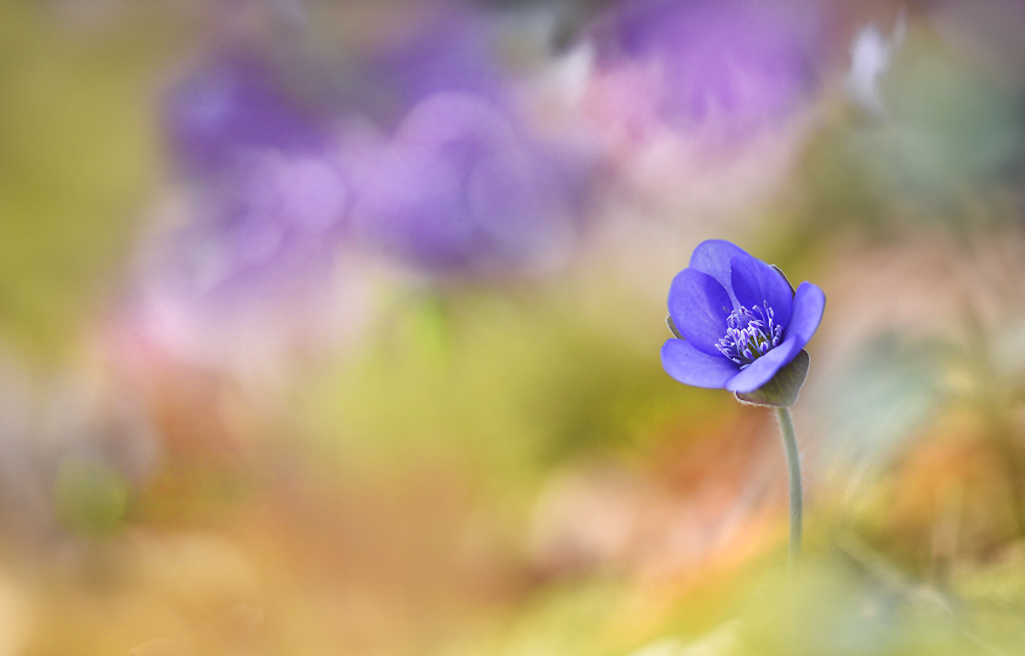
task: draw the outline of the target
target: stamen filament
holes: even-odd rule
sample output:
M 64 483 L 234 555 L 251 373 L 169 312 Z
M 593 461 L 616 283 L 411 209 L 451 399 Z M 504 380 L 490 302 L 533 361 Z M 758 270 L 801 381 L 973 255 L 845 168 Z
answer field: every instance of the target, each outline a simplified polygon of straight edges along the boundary
M 776 325 L 773 309 L 765 301 L 762 306 L 754 306 L 750 309 L 742 306 L 731 312 L 727 318 L 727 333 L 717 342 L 716 347 L 722 354 L 743 369 L 768 352 L 782 341 L 782 326 Z

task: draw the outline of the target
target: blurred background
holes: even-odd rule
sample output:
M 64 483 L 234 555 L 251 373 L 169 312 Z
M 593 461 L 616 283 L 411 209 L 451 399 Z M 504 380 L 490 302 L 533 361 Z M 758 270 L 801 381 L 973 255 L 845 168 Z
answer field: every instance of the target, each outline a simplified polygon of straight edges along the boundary
M 1025 654 L 1025 7 L 1015 0 L 779 0 L 208 0 L 7 0 L 0 12 L 0 656 L 397 655 L 605 656 Z M 786 578 L 786 465 L 771 412 L 672 381 L 659 366 L 669 283 L 701 240 L 721 237 L 825 290 L 829 300 L 795 418 L 806 475 L 804 567 Z

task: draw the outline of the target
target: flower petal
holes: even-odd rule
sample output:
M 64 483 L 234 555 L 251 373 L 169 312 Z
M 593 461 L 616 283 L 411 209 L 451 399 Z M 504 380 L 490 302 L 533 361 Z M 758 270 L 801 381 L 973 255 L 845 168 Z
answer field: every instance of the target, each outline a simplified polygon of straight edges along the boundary
M 726 320 L 732 310 L 732 302 L 724 287 L 710 275 L 689 268 L 679 272 L 672 282 L 668 299 L 669 313 L 681 335 L 697 349 L 709 355 L 717 357 L 721 354 L 714 345 L 725 335 L 727 327 Z
M 787 327 L 791 317 L 794 294 L 785 278 L 769 265 L 749 255 L 738 255 L 731 260 L 731 273 L 732 287 L 736 298 L 740 305 L 750 308 L 761 306 L 767 302 L 774 312 L 776 325 Z
M 726 382 L 725 389 L 737 393 L 744 394 L 752 392 L 763 386 L 783 367 L 796 357 L 801 350 L 804 344 L 797 335 L 794 335 L 755 361 L 749 366 Z
M 823 313 L 826 300 L 824 293 L 820 288 L 812 283 L 805 281 L 799 285 L 793 300 L 793 311 L 790 323 L 785 330 L 784 338 L 797 337 L 801 348 L 809 341 L 819 326 Z
M 713 389 L 722 389 L 728 380 L 736 376 L 738 369 L 736 365 L 724 357 L 705 354 L 686 341 L 679 339 L 668 339 L 661 349 L 661 359 L 664 370 L 673 378 L 679 382 L 698 387 Z
M 730 242 L 723 240 L 706 240 L 698 245 L 693 252 L 690 261 L 689 267 L 712 276 L 725 288 L 731 300 L 736 302 L 736 297 L 732 288 L 731 261 L 735 256 L 750 256 L 743 250 Z

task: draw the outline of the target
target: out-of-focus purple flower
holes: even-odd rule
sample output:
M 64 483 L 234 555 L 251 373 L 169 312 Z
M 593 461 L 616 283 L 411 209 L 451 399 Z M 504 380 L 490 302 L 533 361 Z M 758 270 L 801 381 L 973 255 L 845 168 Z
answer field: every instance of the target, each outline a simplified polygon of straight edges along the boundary
M 344 229 L 347 215 L 354 201 L 354 192 L 346 169 L 338 159 L 327 155 L 288 155 L 269 151 L 251 153 L 240 161 L 223 187 L 200 194 L 192 219 L 172 241 L 169 250 L 169 267 L 176 279 L 198 298 L 210 295 L 214 299 L 246 289 L 266 289 L 295 276 L 301 276 L 328 264 Z
M 171 90 L 164 107 L 167 135 L 180 169 L 185 173 L 168 195 L 141 257 L 137 293 L 125 310 L 124 325 L 146 347 L 204 367 L 237 369 L 260 368 L 271 370 L 288 360 L 291 350 L 331 342 L 353 325 L 354 307 L 341 311 L 342 298 L 358 295 L 360 284 L 346 255 L 348 222 L 357 194 L 353 173 L 359 156 L 341 129 L 350 116 L 322 103 L 308 107 L 290 92 L 289 82 L 261 54 L 226 55 L 200 68 Z M 312 68 L 279 70 L 304 80 L 317 72 Z
M 234 167 L 222 186 L 186 190 L 169 206 L 167 224 L 151 241 L 137 293 L 125 315 L 126 328 L 145 346 L 202 367 L 234 369 L 244 375 L 254 375 L 250 369 L 274 370 L 289 359 L 296 347 L 333 344 L 339 334 L 352 327 L 358 307 L 339 308 L 360 293 L 347 273 L 342 276 L 344 235 L 355 195 L 347 167 L 336 155 L 291 155 L 268 151 L 251 153 Z
M 384 36 L 367 63 L 367 73 L 371 78 L 369 85 L 376 100 L 375 117 L 393 126 L 418 103 L 435 94 L 447 92 L 463 92 L 481 96 L 497 103 L 506 96 L 508 83 L 497 56 L 493 21 L 464 7 L 443 4 L 428 8 L 413 21 Z
M 355 232 L 362 240 L 415 266 L 436 273 L 481 273 L 545 266 L 562 256 L 575 234 L 575 217 L 579 208 L 579 181 L 557 156 L 531 138 L 504 111 L 483 97 L 466 93 L 438 93 L 417 104 L 402 121 L 393 138 L 367 162 L 353 219 Z
M 664 370 L 678 382 L 703 388 L 724 389 L 740 394 L 748 394 L 764 386 L 785 366 L 797 357 L 818 328 L 825 305 L 825 296 L 820 287 L 804 281 L 794 293 L 788 281 L 777 269 L 753 257 L 729 241 L 709 240 L 699 244 L 692 255 L 689 266 L 674 277 L 668 299 L 670 316 L 681 338 L 667 340 L 660 351 Z
M 575 239 L 589 167 L 583 156 L 577 157 L 533 133 L 522 107 L 517 104 L 516 79 L 505 70 L 497 48 L 498 34 L 494 17 L 454 3 L 443 2 L 423 7 L 420 20 L 400 26 L 381 41 L 368 66 L 378 110 L 372 116 L 389 135 L 369 153 L 360 154 L 357 205 L 353 213 L 353 235 L 363 243 L 416 269 L 435 275 L 483 275 L 542 269 L 561 262 Z
M 313 152 L 324 144 L 328 133 L 319 116 L 287 91 L 285 83 L 261 56 L 249 53 L 232 53 L 218 57 L 198 68 L 171 88 L 165 99 L 163 110 L 164 129 L 170 150 L 178 165 L 189 172 L 200 175 L 217 173 L 237 163 L 239 157 L 255 149 L 299 154 Z
M 595 29 L 598 58 L 598 77 L 590 99 L 592 112 L 632 133 L 642 133 L 653 124 L 663 124 L 676 131 L 713 131 L 733 138 L 784 118 L 805 98 L 814 81 L 812 34 L 805 17 L 785 5 L 747 0 L 633 0 L 612 11 Z
M 224 54 L 198 68 L 168 93 L 164 116 L 170 144 L 189 177 L 187 195 L 193 202 L 184 210 L 179 226 L 163 245 L 161 272 L 197 299 L 269 285 L 307 271 L 326 260 L 336 246 L 355 194 L 336 139 L 329 132 L 325 115 L 305 106 L 289 92 L 287 83 L 258 52 L 246 51 Z

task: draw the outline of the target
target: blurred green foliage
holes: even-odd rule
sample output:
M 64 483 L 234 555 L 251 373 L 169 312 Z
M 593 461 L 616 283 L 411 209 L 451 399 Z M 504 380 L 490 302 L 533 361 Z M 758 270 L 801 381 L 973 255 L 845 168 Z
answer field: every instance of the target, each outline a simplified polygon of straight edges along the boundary
M 0 5 L 0 78 L 4 91 L 0 99 L 0 327 L 7 339 L 44 356 L 67 346 L 115 289 L 126 259 L 129 242 L 150 198 L 158 152 L 153 105 L 175 30 L 155 17 L 135 16 L 92 28 L 53 15 L 60 9 L 43 3 L 7 2 Z
M 542 475 L 554 465 L 574 458 L 616 453 L 642 453 L 651 448 L 684 411 L 694 423 L 735 412 L 734 401 L 713 392 L 667 384 L 657 364 L 658 347 L 670 334 L 658 322 L 647 325 L 643 335 L 622 339 L 623 325 L 609 324 L 573 299 L 572 285 L 551 285 L 543 294 L 502 296 L 484 291 L 463 290 L 447 297 L 401 299 L 375 336 L 374 347 L 295 391 L 300 416 L 307 418 L 308 429 L 325 447 L 346 459 L 383 463 L 449 453 L 470 459 L 494 480 L 516 486 Z M 604 302 L 624 313 L 633 303 L 612 283 Z M 625 324 L 640 323 L 645 316 L 656 317 L 643 305 L 635 305 L 636 316 Z
M 62 462 L 57 472 L 54 490 L 54 502 L 58 518 L 64 527 L 73 532 L 95 537 L 107 536 L 119 529 L 124 519 L 128 497 L 128 485 L 124 477 L 103 463 L 70 456 Z

